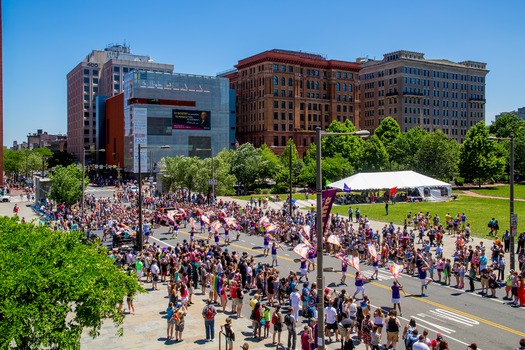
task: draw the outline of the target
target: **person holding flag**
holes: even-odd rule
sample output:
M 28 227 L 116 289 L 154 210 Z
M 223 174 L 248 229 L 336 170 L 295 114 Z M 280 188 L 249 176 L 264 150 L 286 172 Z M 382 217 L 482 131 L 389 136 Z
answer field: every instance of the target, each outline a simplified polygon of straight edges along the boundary
M 302 282 L 303 277 L 308 281 L 307 263 L 307 259 L 303 257 L 302 257 L 300 261 L 300 276 L 298 282 Z
M 275 266 L 278 266 L 277 255 L 277 249 L 281 248 L 280 247 L 276 241 L 274 240 L 271 247 L 272 264 L 271 266 L 273 267 L 275 263 Z
M 399 316 L 402 317 L 402 313 L 400 303 L 400 292 L 403 288 L 403 286 L 395 279 L 391 287 L 392 293 L 392 299 L 393 309 L 395 312 L 396 308 L 396 304 L 399 311 Z
M 362 294 L 362 298 L 366 297 L 365 296 L 365 286 L 364 288 L 365 281 L 369 280 L 363 276 L 360 272 L 361 271 L 357 271 L 356 274 L 355 278 L 355 282 L 356 290 L 352 298 L 355 299 L 357 294 L 360 293 Z
M 341 259 L 342 265 L 341 269 L 342 275 L 340 283 L 342 285 L 346 285 L 346 273 L 348 268 L 348 264 L 346 260 L 345 262 L 345 259 Z
M 269 250 L 270 236 L 267 232 L 264 236 L 263 241 L 263 248 L 264 246 L 263 255 L 264 257 L 268 256 Z

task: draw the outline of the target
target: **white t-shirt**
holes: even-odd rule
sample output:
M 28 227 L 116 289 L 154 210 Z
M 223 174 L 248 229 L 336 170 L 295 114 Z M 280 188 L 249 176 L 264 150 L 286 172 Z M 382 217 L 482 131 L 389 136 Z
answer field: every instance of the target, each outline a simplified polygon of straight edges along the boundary
M 327 324 L 332 324 L 336 322 L 337 320 L 337 312 L 335 308 L 331 306 L 329 306 L 325 308 L 325 310 L 326 320 Z
M 423 342 L 419 342 L 414 343 L 412 347 L 413 350 L 430 350 L 430 348 Z
M 297 292 L 292 292 L 290 295 L 290 305 L 293 306 L 298 306 L 300 301 L 300 294 Z

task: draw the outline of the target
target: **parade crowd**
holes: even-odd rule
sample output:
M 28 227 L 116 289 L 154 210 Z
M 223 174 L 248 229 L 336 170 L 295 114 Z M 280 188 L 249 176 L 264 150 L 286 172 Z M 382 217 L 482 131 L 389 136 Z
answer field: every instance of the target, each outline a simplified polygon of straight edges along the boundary
M 189 313 L 196 315 L 191 308 L 196 294 L 207 297 L 207 304 L 199 313 L 204 319 L 206 341 L 213 342 L 216 336 L 215 317 L 219 312 L 230 315 L 220 327 L 225 336 L 227 349 L 232 350 L 236 336 L 234 319 L 243 318 L 243 308 L 250 307 L 253 341 L 271 337 L 275 347 L 310 350 L 318 346 L 317 329 L 324 326 L 328 344 L 339 341 L 342 349 L 353 349 L 355 340 L 366 345 L 366 349 L 449 349 L 448 340 L 441 334 L 430 340 L 427 331 L 412 319 L 405 325 L 400 321 L 403 286 L 395 279 L 391 286 L 391 309 L 387 312 L 378 307 L 373 310 L 371 301 L 365 292 L 365 283 L 377 277 L 378 270 L 400 266 L 396 272 L 417 278 L 421 281 L 421 295 L 424 296 L 430 283 L 439 283 L 474 292 L 480 285 L 483 297 L 496 298 L 502 288 L 510 305 L 525 306 L 524 235 L 518 237 L 517 254 L 519 270 L 506 272 L 504 254 L 509 251 L 508 232 L 501 236 L 494 221 L 490 229 L 495 239 L 490 247 L 474 242 L 465 214 L 453 216 L 447 214 L 444 219 L 425 213 L 408 214 L 404 225 L 386 224 L 382 230 L 373 230 L 367 217 L 357 209 L 349 208 L 347 217 L 331 215 L 322 243 L 325 251 L 341 261 L 341 280 L 337 288 L 325 288 L 323 295 L 317 295 L 317 285 L 309 281 L 309 272 L 314 270 L 316 241 L 315 211 L 289 213 L 287 199 L 280 210 L 270 208 L 267 199 L 250 200 L 245 207 L 233 202 L 215 201 L 202 195 L 184 192 L 157 194 L 154 188 L 145 187 L 143 198 L 145 249 L 135 252 L 133 245 L 138 228 L 137 193 L 129 183 L 111 197 L 85 196 L 83 213 L 77 208 L 48 201 L 37 208 L 43 215 L 40 223 L 56 230 L 101 230 L 104 241 L 111 242 L 110 256 L 117 265 L 130 268 L 141 283 L 151 283 L 152 290 L 164 289 L 168 296 L 166 338 L 183 342 L 185 319 Z M 272 264 L 264 264 L 252 255 L 231 250 L 229 243 L 243 235 L 260 236 L 264 256 L 272 256 Z M 190 231 L 190 236 L 172 247 L 164 247 L 149 239 L 160 225 L 166 225 L 172 238 L 178 237 L 179 230 Z M 279 250 L 285 247 L 295 247 L 301 244 L 307 248 L 297 254 L 298 271 L 283 271 L 279 269 Z M 374 273 L 368 278 L 357 271 L 352 287 L 348 287 L 346 279 L 349 265 L 359 270 L 359 264 L 371 266 Z M 322 297 L 325 305 L 325 319 L 318 325 L 317 306 Z M 445 239 L 455 241 L 455 250 L 444 255 L 443 244 Z M 128 309 L 132 311 L 134 295 L 127 296 Z M 478 349 L 473 342 L 468 349 Z M 241 346 L 247 350 L 249 343 Z

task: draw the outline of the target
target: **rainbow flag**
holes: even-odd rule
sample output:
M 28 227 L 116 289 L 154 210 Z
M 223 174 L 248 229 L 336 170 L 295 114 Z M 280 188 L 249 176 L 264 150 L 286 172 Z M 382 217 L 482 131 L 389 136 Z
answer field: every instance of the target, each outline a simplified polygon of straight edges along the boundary
M 360 272 L 360 261 L 359 257 L 357 257 L 349 256 L 348 261 L 350 266 L 354 267 L 356 270 Z
M 195 220 L 192 216 L 190 219 L 190 223 L 193 228 L 195 228 Z
M 274 224 L 269 224 L 265 226 L 266 233 L 267 232 L 272 232 L 276 230 L 277 230 L 277 226 Z
M 396 279 L 403 270 L 404 269 L 403 265 L 396 264 L 392 261 L 391 260 L 388 264 L 388 266 L 389 270 L 395 279 Z
M 259 226 L 263 227 L 269 224 L 270 224 L 270 220 L 265 216 L 263 216 L 259 221 Z
M 302 242 L 308 245 L 312 245 L 311 244 L 309 240 L 311 229 L 311 227 L 307 225 L 302 226 L 302 230 L 304 231 L 304 234 L 300 232 L 299 233 L 300 237 Z
M 212 228 L 217 232 L 219 231 L 222 225 L 221 224 L 217 219 L 216 221 L 214 221 L 211 225 Z
M 221 284 L 220 277 L 216 274 L 214 274 L 212 278 L 212 287 L 216 295 L 220 295 Z
M 201 215 L 201 220 L 205 223 L 209 225 L 210 224 L 210 220 L 209 219 L 206 215 L 202 214 L 204 215 Z
M 301 243 L 294 247 L 293 251 L 303 258 L 308 259 L 308 252 L 310 248 L 310 246 L 306 244 L 302 243 Z

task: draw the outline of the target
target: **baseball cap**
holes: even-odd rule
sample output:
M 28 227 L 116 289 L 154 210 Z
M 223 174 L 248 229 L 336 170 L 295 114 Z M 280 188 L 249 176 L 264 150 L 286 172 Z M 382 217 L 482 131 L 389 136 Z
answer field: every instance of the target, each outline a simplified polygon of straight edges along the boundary
M 443 340 L 443 337 L 441 333 L 437 333 L 437 335 L 436 339 L 439 340 Z

